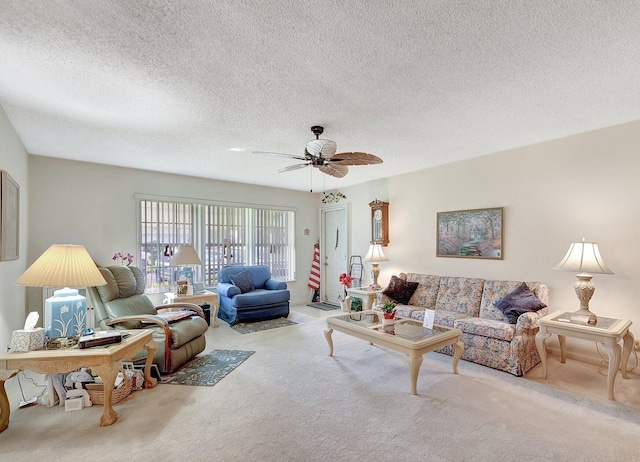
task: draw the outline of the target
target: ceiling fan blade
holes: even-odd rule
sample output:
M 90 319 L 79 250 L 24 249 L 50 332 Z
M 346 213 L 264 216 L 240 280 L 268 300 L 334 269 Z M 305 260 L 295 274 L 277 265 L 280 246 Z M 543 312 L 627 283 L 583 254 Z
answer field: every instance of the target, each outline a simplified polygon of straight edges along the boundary
M 322 139 L 318 139 L 307 142 L 306 151 L 313 156 L 320 157 L 329 158 L 333 156 L 336 152 L 337 146 L 335 142 L 331 140 Z
M 340 165 L 337 165 L 333 163 L 328 163 L 328 164 L 317 166 L 313 166 L 319 168 L 319 170 L 326 174 L 330 175 L 334 177 L 341 178 L 345 176 L 348 172 L 348 167 Z
M 253 151 L 253 153 L 258 154 L 265 155 L 282 157 L 291 158 L 299 160 L 304 160 L 302 161 L 308 160 L 307 158 L 295 155 L 290 154 L 273 152 Z
M 303 163 L 305 164 L 297 164 L 282 168 L 277 171 L 277 173 L 281 173 L 290 171 L 295 170 L 306 167 L 311 164 L 307 163 Z
M 380 158 L 374 155 L 361 152 L 345 152 L 336 154 L 328 160 L 332 165 L 364 165 L 379 164 L 383 162 Z

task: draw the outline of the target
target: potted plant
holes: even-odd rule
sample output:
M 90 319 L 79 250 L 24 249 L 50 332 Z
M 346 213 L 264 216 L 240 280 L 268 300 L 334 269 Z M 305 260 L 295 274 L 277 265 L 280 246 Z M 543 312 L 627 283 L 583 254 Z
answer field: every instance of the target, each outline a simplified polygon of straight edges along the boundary
M 383 325 L 392 325 L 394 321 L 395 314 L 396 304 L 390 301 L 385 301 L 381 306 L 381 310 L 383 314 Z

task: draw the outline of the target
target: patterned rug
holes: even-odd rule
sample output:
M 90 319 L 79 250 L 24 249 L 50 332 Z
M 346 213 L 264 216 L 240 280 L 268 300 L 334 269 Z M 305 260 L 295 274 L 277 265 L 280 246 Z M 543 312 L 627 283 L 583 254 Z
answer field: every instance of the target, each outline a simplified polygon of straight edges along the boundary
M 312 302 L 307 305 L 307 306 L 315 308 L 326 311 L 335 310 L 339 310 L 341 306 L 332 304 L 325 302 Z
M 252 355 L 256 351 L 234 350 L 215 350 L 206 355 L 196 358 L 171 375 L 164 377 L 161 383 L 197 386 L 214 386 L 227 375 Z
M 247 323 L 238 323 L 230 327 L 234 330 L 242 334 L 252 333 L 281 327 L 293 325 L 298 324 L 286 318 L 277 318 L 277 319 L 262 321 Z

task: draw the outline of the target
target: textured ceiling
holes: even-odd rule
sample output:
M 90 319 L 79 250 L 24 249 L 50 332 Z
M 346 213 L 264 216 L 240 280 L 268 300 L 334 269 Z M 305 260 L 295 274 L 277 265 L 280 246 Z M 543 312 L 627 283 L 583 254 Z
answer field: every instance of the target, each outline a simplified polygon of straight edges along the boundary
M 511 1 L 303 0 L 276 1 L 166 0 L 1 0 L 0 5 L 0 101 L 29 153 L 48 156 L 302 190 L 333 189 L 419 169 L 640 119 L 640 3 L 636 1 Z M 253 150 L 301 154 L 315 124 L 325 125 L 324 137 L 336 141 L 339 151 L 365 151 L 383 158 L 381 165 L 351 167 L 348 176 L 338 180 L 311 168 L 276 174 L 277 170 L 297 162 L 284 158 L 252 154 Z

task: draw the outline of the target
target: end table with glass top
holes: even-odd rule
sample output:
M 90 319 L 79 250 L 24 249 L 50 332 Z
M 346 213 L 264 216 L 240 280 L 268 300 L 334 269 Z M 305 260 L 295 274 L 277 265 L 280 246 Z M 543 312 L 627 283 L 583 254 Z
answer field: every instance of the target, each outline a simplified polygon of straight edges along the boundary
M 629 329 L 632 323 L 628 320 L 602 317 L 598 317 L 595 325 L 572 322 L 570 312 L 554 312 L 538 320 L 540 329 L 536 336 L 536 346 L 542 362 L 542 379 L 547 380 L 547 356 L 545 342 L 552 334 L 557 334 L 560 347 L 561 363 L 566 363 L 566 336 L 600 343 L 608 357 L 607 393 L 609 400 L 614 400 L 614 384 L 617 372 L 621 368 L 623 378 L 628 379 L 626 367 L 634 342 L 634 337 Z M 618 344 L 622 338 L 623 348 Z

